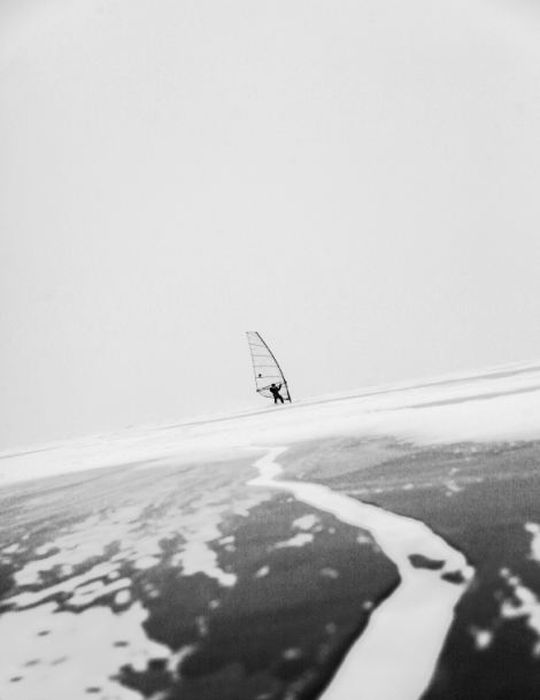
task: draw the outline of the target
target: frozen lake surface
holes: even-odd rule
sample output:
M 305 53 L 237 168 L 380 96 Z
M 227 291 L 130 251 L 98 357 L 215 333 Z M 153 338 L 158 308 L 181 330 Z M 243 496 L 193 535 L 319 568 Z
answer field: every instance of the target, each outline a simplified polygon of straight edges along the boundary
M 249 699 L 308 698 L 438 699 L 474 696 L 478 698 L 536 698 L 540 677 L 540 365 L 517 365 L 468 376 L 447 377 L 422 384 L 375 388 L 355 396 L 335 397 L 224 419 L 120 433 L 0 455 L 0 641 L 3 651 L 0 687 L 2 700 L 57 698 Z

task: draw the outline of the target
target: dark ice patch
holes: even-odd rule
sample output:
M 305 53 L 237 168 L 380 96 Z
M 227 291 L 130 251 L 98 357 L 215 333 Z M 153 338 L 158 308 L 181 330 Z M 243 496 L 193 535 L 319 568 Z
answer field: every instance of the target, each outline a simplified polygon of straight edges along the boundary
M 408 557 L 411 564 L 414 568 L 434 570 L 439 570 L 444 566 L 445 562 L 444 560 L 436 560 L 432 559 L 420 554 L 413 554 Z
M 173 674 L 167 669 L 167 662 L 163 659 L 156 658 L 149 661 L 146 670 L 142 672 L 138 672 L 128 665 L 121 668 L 118 680 L 127 687 L 138 690 L 146 697 L 151 697 L 160 692 L 168 689 L 173 686 L 174 680 Z
M 7 594 L 15 585 L 14 572 L 15 574 L 15 566 L 10 563 L 0 563 L 0 598 Z
M 460 571 L 452 571 L 454 572 L 449 572 L 442 574 L 441 578 L 447 582 L 459 585 L 464 584 L 466 580 L 462 572 Z

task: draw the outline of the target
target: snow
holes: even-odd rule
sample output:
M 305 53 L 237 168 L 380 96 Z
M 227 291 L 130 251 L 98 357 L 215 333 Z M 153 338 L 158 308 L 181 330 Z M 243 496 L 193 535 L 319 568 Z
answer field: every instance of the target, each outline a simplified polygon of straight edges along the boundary
M 525 526 L 526 531 L 530 533 L 532 537 L 531 546 L 530 558 L 540 563 L 540 524 L 531 522 L 527 522 Z
M 512 589 L 512 596 L 509 600 L 505 600 L 501 607 L 501 617 L 509 619 L 520 618 L 524 619 L 529 629 L 534 633 L 536 640 L 533 650 L 534 657 L 540 658 L 540 601 L 532 590 L 526 587 L 518 576 L 513 575 L 509 570 L 506 569 L 501 572 L 502 577 Z
M 308 544 L 311 544 L 314 540 L 314 535 L 310 533 L 298 533 L 291 538 L 285 541 L 280 542 L 275 545 L 275 549 L 294 547 L 302 547 Z
M 238 449 L 255 444 L 289 444 L 294 441 L 343 434 L 392 436 L 420 443 L 440 443 L 471 440 L 478 441 L 531 439 L 540 438 L 540 366 L 528 364 L 506 367 L 462 377 L 451 376 L 422 384 L 372 388 L 354 396 L 349 395 L 318 399 L 226 418 L 181 425 L 141 429 L 65 442 L 18 454 L 0 453 L 0 485 L 56 474 L 131 463 L 147 469 L 151 459 L 157 466 L 172 461 L 191 462 L 236 456 Z
M 134 700 L 140 698 L 140 694 L 122 686 L 113 679 L 123 665 L 129 664 L 140 670 L 144 670 L 149 659 L 157 657 L 167 659 L 173 668 L 174 660 L 168 648 L 147 638 L 142 625 L 148 614 L 138 602 L 127 611 L 117 614 L 104 606 L 97 606 L 78 613 L 57 611 L 55 603 L 48 603 L 25 611 L 7 612 L 0 617 L 0 636 L 11 641 L 2 647 L 2 661 L 0 673 L 0 695 L 11 700 L 41 700 L 45 697 L 60 700 L 70 700 L 74 697 L 86 697 L 89 688 L 100 688 L 100 696 L 115 700 Z M 129 644 L 120 646 L 115 642 L 129 640 Z
M 233 587 L 237 580 L 237 576 L 232 573 L 228 573 L 219 568 L 218 563 L 217 554 L 207 546 L 206 540 L 202 539 L 194 540 L 186 544 L 181 553 L 172 558 L 173 564 L 181 564 L 182 568 L 183 574 L 187 576 L 203 571 L 205 575 L 215 579 L 225 587 Z
M 292 524 L 294 528 L 307 531 L 321 528 L 321 521 L 316 515 L 312 514 L 307 514 L 309 515 L 302 516 L 294 520 Z
M 100 563 L 93 567 L 83 574 L 73 577 L 52 586 L 42 588 L 38 591 L 27 591 L 19 593 L 8 599 L 4 602 L 14 605 L 15 609 L 33 606 L 60 593 L 65 594 L 70 594 L 70 604 L 75 600 L 74 605 L 81 605 L 81 599 L 87 599 L 87 605 L 97 598 L 107 593 L 108 587 L 99 580 L 109 576 L 115 569 L 114 565 L 107 563 Z M 121 589 L 131 585 L 130 579 L 121 579 L 122 583 Z M 21 585 L 21 580 L 26 583 L 27 579 L 16 575 L 17 584 Z M 93 582 L 92 596 L 88 587 L 88 582 Z M 118 589 L 118 581 L 114 581 L 113 591 Z
M 492 631 L 488 629 L 480 629 L 476 627 L 471 627 L 470 632 L 474 640 L 475 650 L 482 651 L 490 647 L 493 641 L 494 635 Z

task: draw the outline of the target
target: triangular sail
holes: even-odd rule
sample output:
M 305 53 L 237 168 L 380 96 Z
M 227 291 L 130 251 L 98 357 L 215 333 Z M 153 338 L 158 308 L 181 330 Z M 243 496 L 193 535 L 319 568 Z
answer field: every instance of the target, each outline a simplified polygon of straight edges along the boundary
M 258 332 L 252 331 L 247 331 L 247 338 L 252 360 L 256 389 L 259 394 L 268 398 L 273 398 L 272 393 L 268 390 L 271 384 L 281 385 L 280 392 L 284 399 L 291 402 L 291 398 L 285 377 L 275 357 Z

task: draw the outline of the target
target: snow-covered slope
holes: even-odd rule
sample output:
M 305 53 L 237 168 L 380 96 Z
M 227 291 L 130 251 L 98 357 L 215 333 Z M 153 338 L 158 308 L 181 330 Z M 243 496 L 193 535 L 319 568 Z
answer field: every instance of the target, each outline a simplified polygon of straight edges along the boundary
M 529 439 L 540 437 L 540 363 L 506 366 L 475 373 L 442 377 L 430 381 L 370 388 L 356 394 L 340 395 L 298 402 L 289 406 L 279 406 L 227 417 L 212 418 L 174 426 L 144 428 L 52 444 L 17 452 L 0 454 L 0 484 L 93 468 L 153 460 L 187 461 L 230 457 L 236 448 L 254 445 L 289 444 L 297 441 L 341 434 L 388 435 L 417 442 L 440 443 L 461 440 L 484 440 Z

